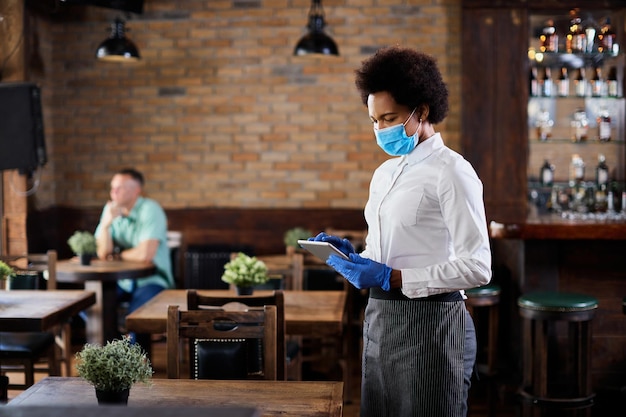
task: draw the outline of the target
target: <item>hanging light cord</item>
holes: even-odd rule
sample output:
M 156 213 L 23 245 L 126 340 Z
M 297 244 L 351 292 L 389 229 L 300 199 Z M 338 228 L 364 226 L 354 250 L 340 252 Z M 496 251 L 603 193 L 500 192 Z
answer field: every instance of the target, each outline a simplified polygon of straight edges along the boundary
M 321 0 L 312 0 L 311 6 L 308 17 L 309 17 L 308 28 L 312 31 L 320 31 L 324 28 L 325 24 L 324 17 L 324 12 L 321 4 Z

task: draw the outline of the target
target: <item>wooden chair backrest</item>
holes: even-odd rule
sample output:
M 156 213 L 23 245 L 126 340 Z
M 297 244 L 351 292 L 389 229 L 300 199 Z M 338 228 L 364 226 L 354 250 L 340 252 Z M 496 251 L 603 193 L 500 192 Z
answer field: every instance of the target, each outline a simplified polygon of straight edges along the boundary
M 187 290 L 187 310 L 193 310 L 202 309 L 208 307 L 223 307 L 232 303 L 239 303 L 249 307 L 261 307 L 267 305 L 271 305 L 276 306 L 276 316 L 277 338 L 276 346 L 278 360 L 277 363 L 277 379 L 282 380 L 286 379 L 286 327 L 284 313 L 285 309 L 284 304 L 284 294 L 282 290 L 275 290 L 271 295 L 231 296 L 220 296 L 206 295 L 194 290 Z
M 222 309 L 208 310 L 197 310 L 181 311 L 178 306 L 169 306 L 168 307 L 167 330 L 167 378 L 180 378 L 180 367 L 179 342 L 181 338 L 221 339 L 260 339 L 263 343 L 263 379 L 277 380 L 277 347 L 276 306 L 265 306 L 261 308 L 244 311 L 226 311 Z M 216 324 L 224 321 L 237 323 L 231 330 L 220 330 Z

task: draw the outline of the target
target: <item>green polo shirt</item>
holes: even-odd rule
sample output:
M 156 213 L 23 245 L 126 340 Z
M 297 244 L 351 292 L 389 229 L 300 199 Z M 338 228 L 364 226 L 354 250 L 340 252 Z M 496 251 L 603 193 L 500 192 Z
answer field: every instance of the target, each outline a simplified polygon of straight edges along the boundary
M 157 274 L 145 278 L 137 279 L 137 288 L 150 284 L 156 284 L 166 288 L 174 288 L 174 282 L 172 273 L 170 253 L 167 243 L 167 220 L 165 212 L 157 202 L 149 198 L 139 197 L 134 206 L 127 217 L 119 216 L 112 221 L 110 232 L 114 244 L 124 249 L 135 247 L 141 242 L 150 239 L 158 239 L 160 243 L 153 261 L 157 269 Z M 131 292 L 133 279 L 118 280 L 118 284 L 123 290 Z M 95 236 L 99 235 L 101 228 L 100 224 L 96 227 Z

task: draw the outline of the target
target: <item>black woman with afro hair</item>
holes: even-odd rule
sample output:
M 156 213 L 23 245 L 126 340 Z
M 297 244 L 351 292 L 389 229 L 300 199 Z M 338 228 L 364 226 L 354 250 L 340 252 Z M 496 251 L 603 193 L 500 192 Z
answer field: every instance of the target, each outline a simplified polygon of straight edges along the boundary
M 366 308 L 363 329 L 362 384 L 360 415 L 364 417 L 466 417 L 467 400 L 476 353 L 475 325 L 464 304 L 464 290 L 487 284 L 491 278 L 491 257 L 481 182 L 472 166 L 460 155 L 446 146 L 434 126 L 446 117 L 448 110 L 448 91 L 434 58 L 409 48 L 390 47 L 381 49 L 363 63 L 356 73 L 356 85 L 371 120 L 377 144 L 388 154 L 396 157 L 383 162 L 374 172 L 370 185 L 369 198 L 364 210 L 368 231 L 364 250 L 357 254 L 348 240 L 322 233 L 310 239 L 331 242 L 349 257 L 349 261 L 333 255 L 326 262 L 358 289 L 369 289 L 369 300 Z

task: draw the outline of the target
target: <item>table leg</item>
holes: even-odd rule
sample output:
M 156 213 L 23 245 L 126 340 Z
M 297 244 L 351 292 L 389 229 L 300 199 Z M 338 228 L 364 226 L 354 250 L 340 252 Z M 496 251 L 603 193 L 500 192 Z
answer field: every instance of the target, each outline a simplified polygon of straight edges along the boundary
M 103 340 L 102 319 L 103 293 L 102 282 L 98 281 L 86 281 L 84 284 L 85 290 L 93 291 L 95 293 L 96 301 L 87 311 L 86 334 L 87 342 L 90 343 L 103 345 Z
M 85 281 L 85 290 L 94 291 L 96 296 L 96 302 L 88 311 L 88 319 L 86 325 L 87 341 L 90 343 L 96 343 L 102 345 L 106 342 L 120 337 L 117 327 L 117 312 L 116 308 L 117 302 L 117 282 Z

